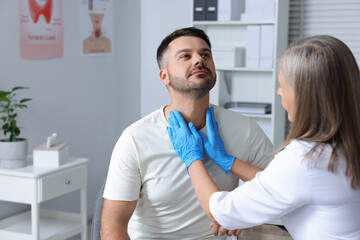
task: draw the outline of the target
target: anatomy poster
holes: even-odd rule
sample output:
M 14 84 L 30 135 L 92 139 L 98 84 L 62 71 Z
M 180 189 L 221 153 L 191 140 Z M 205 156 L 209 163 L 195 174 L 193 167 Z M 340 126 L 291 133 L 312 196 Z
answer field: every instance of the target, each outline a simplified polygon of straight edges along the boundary
M 51 58 L 58 58 L 63 56 L 63 34 L 62 11 L 62 0 L 18 0 L 19 8 L 19 19 L 20 41 L 20 54 L 22 58 L 28 59 Z
M 80 31 L 81 49 L 81 56 L 94 56 L 111 55 L 113 52 L 113 4 L 112 0 L 78 0 L 79 2 Z

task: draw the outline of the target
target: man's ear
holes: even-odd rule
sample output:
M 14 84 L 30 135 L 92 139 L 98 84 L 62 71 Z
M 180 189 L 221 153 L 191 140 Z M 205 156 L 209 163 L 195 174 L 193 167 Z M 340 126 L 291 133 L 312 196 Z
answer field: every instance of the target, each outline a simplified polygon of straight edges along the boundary
M 169 83 L 168 72 L 166 68 L 162 68 L 164 69 L 161 69 L 159 73 L 160 79 L 163 84 L 167 86 Z

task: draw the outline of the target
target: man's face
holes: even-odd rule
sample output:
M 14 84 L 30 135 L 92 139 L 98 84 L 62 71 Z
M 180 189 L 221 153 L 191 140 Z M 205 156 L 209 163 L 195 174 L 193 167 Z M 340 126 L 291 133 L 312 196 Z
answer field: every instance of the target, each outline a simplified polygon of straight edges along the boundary
M 169 81 L 169 86 L 175 91 L 189 98 L 196 100 L 203 98 L 213 87 L 216 81 L 216 76 L 214 63 L 212 58 L 212 54 L 210 49 L 206 42 L 199 37 L 184 36 L 176 39 L 171 42 L 165 55 L 167 63 L 166 69 L 167 69 Z

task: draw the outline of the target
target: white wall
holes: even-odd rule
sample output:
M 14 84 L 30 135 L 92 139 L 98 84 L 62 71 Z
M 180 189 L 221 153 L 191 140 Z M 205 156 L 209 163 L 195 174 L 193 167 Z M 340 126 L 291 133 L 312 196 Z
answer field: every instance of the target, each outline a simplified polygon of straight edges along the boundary
M 106 176 L 110 157 L 113 147 L 123 129 L 131 123 L 140 118 L 140 0 L 122 1 L 114 0 L 114 56 L 106 57 L 83 58 L 79 56 L 78 0 L 63 0 L 64 42 L 64 57 L 59 59 L 31 60 L 20 59 L 19 48 L 18 1 L 12 0 L 0 0 L 0 27 L 1 31 L 0 50 L 0 90 L 9 90 L 14 86 L 18 85 L 31 87 L 19 96 L 34 98 L 29 104 L 29 109 L 19 112 L 19 125 L 24 127 L 21 135 L 29 140 L 29 152 L 46 140 L 46 136 L 57 131 L 59 140 L 69 142 L 70 155 L 89 158 L 88 181 L 88 213 L 91 215 L 98 190 Z M 79 195 L 78 191 L 42 204 L 55 209 L 61 209 L 79 212 Z M 5 202 L 0 202 L 0 219 L 29 207 L 28 206 Z
M 141 84 L 141 116 L 144 116 L 161 107 L 169 103 L 170 99 L 167 89 L 161 82 L 159 78 L 159 70 L 156 61 L 156 51 L 163 38 L 176 29 L 191 26 L 191 22 L 192 0 L 141 0 Z

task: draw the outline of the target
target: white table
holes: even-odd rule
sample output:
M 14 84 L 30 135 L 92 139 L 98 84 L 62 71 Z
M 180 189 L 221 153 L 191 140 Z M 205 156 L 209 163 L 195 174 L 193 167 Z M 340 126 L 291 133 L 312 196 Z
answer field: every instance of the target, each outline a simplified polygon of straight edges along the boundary
M 59 167 L 43 167 L 33 166 L 29 157 L 29 165 L 25 167 L 16 169 L 6 169 L 0 168 L 0 201 L 7 201 L 27 204 L 31 204 L 31 211 L 12 216 L 0 221 L 0 239 L 9 240 L 41 240 L 45 239 L 58 240 L 65 239 L 81 233 L 82 240 L 87 240 L 87 199 L 87 158 L 71 158 L 65 163 Z M 81 214 L 59 211 L 40 209 L 40 203 L 60 196 L 76 190 L 80 190 L 80 204 Z

